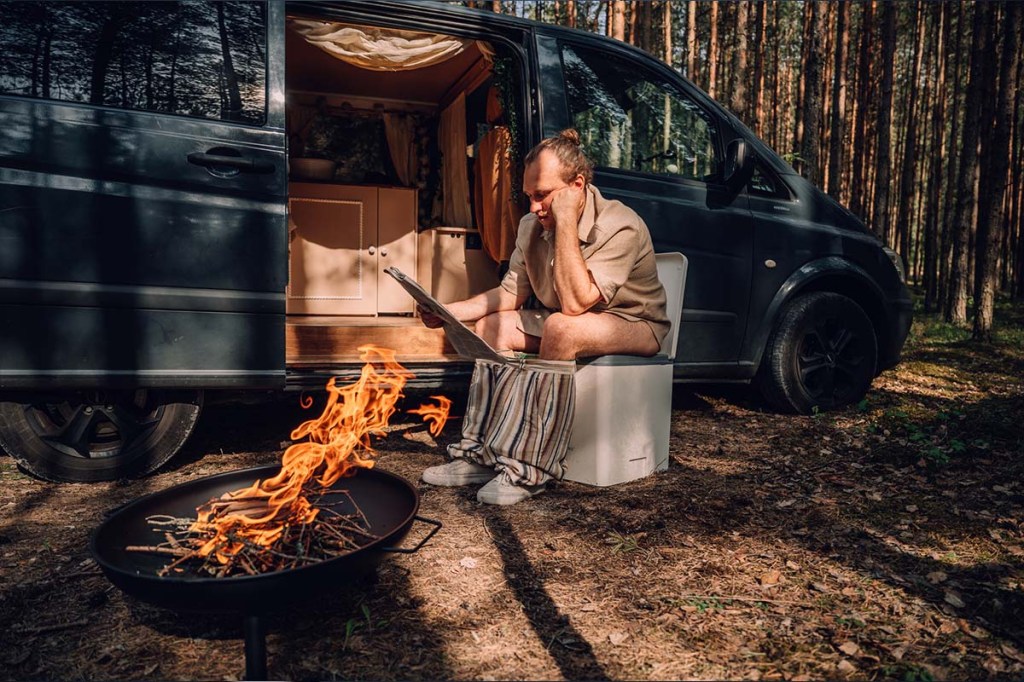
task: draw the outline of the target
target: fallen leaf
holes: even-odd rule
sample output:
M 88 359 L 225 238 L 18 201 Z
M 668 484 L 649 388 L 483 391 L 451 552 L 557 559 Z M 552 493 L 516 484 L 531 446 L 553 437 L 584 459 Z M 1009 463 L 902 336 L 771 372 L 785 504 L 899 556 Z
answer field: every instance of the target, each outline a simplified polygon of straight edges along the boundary
M 761 585 L 768 586 L 777 584 L 781 578 L 781 572 L 775 569 L 774 569 L 761 576 L 759 580 Z
M 1024 662 L 1024 654 L 1008 643 L 1001 643 L 1000 648 L 1001 652 L 1006 656 L 1020 662 Z
M 436 440 L 425 430 L 423 431 L 405 431 L 402 435 L 403 439 L 414 442 L 420 443 L 429 447 L 436 447 L 437 445 Z
M 944 593 L 944 601 L 949 604 L 957 608 L 964 608 L 965 604 L 961 598 L 960 595 L 953 591 L 949 590 Z
M 846 641 L 838 647 L 840 651 L 849 656 L 855 656 L 859 652 L 860 648 L 855 642 L 851 641 Z
M 813 589 L 825 593 L 829 592 L 829 588 L 822 583 L 818 582 L 812 582 L 810 586 Z
M 477 559 L 470 557 L 464 557 L 458 562 L 461 566 L 468 569 L 472 569 L 477 567 L 478 563 Z
M 843 674 L 850 674 L 856 671 L 856 667 L 852 663 L 847 660 L 843 659 L 838 663 L 837 668 L 838 671 Z
M 883 499 L 881 494 L 877 492 L 872 492 L 865 495 L 870 500 L 875 501 L 879 501 L 879 503 Z
M 944 582 L 948 578 L 947 574 L 941 571 L 934 571 L 927 574 L 927 578 L 930 582 L 934 584 L 938 584 Z
M 788 559 L 785 565 L 785 566 L 791 570 L 800 570 L 800 565 Z
M 898 661 L 902 659 L 906 653 L 907 647 L 905 646 L 899 646 L 891 650 L 891 654 L 894 659 Z
M 796 499 L 786 499 L 788 500 L 781 501 L 776 504 L 776 507 L 781 508 L 785 508 L 791 506 L 796 503 Z
M 913 513 L 918 511 L 918 507 L 915 505 L 909 505 L 905 507 L 905 510 L 910 513 Z
M 939 633 L 942 634 L 947 635 L 957 631 L 957 626 L 954 622 L 946 621 L 939 626 Z
M 617 646 L 623 643 L 628 638 L 627 634 L 619 632 L 613 632 L 608 635 L 609 642 L 614 646 Z

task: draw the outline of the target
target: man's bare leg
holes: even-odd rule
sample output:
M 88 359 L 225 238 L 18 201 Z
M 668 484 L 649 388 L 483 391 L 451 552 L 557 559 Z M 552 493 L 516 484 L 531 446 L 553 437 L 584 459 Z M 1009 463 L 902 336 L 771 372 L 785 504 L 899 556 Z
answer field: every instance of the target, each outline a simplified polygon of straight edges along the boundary
M 477 321 L 474 328 L 475 332 L 494 349 L 499 351 L 507 350 L 530 353 L 536 353 L 540 350 L 541 342 L 539 337 L 528 335 L 518 328 L 519 311 L 500 311 L 486 316 Z
M 661 349 L 650 326 L 641 321 L 630 321 L 608 313 L 586 313 L 576 316 L 554 313 L 545 322 L 539 352 L 541 359 L 565 360 L 611 354 L 622 354 L 652 356 Z

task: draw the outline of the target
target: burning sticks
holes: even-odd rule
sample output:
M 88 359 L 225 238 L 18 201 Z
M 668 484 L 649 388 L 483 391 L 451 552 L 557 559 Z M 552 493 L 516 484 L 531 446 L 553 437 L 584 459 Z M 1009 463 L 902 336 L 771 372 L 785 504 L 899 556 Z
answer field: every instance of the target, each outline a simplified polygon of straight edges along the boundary
M 387 435 L 388 422 L 411 374 L 396 361 L 394 351 L 373 346 L 362 346 L 360 359 L 365 363 L 359 380 L 349 386 L 337 387 L 333 378 L 327 383 L 328 403 L 319 418 L 301 423 L 291 434 L 292 440 L 309 439 L 292 445 L 282 455 L 282 468 L 278 474 L 199 505 L 196 519 L 156 516 L 146 519 L 155 530 L 164 534 L 164 542 L 150 546 L 131 546 L 127 550 L 171 555 L 176 558 L 161 570 L 161 575 L 193 569 L 215 577 L 261 573 L 296 568 L 351 552 L 376 539 L 362 511 L 346 491 L 332 488 L 342 478 L 374 465 L 371 437 Z M 427 404 L 409 412 L 422 415 L 434 435 L 440 434 L 452 402 L 443 396 L 432 396 L 439 405 Z

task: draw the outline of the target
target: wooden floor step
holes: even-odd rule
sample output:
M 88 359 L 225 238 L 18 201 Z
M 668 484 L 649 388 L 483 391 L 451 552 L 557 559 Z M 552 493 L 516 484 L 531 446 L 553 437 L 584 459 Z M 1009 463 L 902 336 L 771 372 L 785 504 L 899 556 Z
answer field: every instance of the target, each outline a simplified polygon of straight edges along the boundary
M 406 318 L 405 324 L 396 324 L 394 320 L 387 320 L 385 324 L 362 324 L 357 326 L 338 320 L 320 318 L 315 323 L 308 320 L 297 322 L 289 319 L 286 324 L 286 363 L 294 366 L 357 362 L 359 357 L 359 346 L 370 344 L 395 350 L 400 362 L 427 362 L 453 360 L 457 358 L 457 354 L 447 341 L 442 329 L 427 329 L 418 319 Z

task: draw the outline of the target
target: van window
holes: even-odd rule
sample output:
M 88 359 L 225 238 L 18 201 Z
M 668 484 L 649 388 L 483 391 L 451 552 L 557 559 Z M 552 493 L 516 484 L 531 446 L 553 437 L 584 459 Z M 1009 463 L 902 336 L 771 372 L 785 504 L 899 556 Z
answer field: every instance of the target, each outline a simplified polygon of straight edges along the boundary
M 265 118 L 266 84 L 266 6 L 264 1 L 238 0 L 217 3 L 208 0 L 172 2 L 0 2 L 0 94 L 22 96 L 261 124 Z
M 573 45 L 563 44 L 561 48 L 567 103 L 574 126 L 580 133 L 585 150 L 598 166 L 704 181 L 710 179 L 718 169 L 715 153 L 716 132 L 712 119 L 699 106 L 669 83 L 636 63 L 610 57 L 606 54 Z

